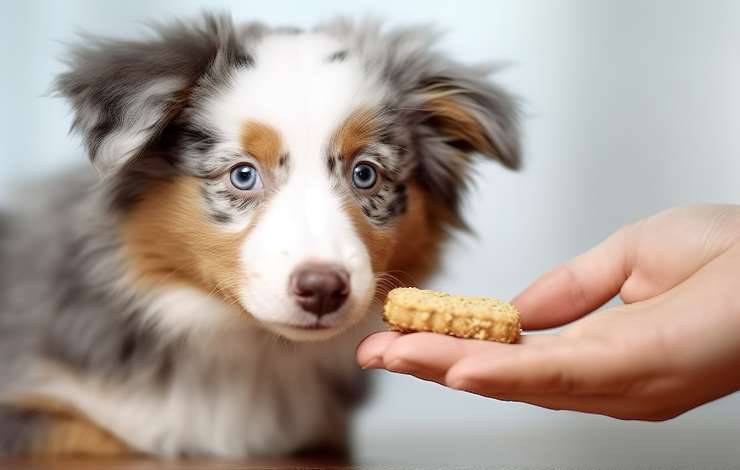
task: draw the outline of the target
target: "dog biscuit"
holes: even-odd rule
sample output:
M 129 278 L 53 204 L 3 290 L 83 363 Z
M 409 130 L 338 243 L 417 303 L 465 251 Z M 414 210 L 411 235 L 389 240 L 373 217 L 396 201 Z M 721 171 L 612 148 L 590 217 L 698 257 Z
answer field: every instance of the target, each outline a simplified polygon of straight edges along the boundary
M 472 297 L 456 296 L 434 291 L 411 288 L 398 288 L 389 292 L 385 305 L 383 318 L 392 330 L 403 332 L 434 332 L 462 338 L 470 338 L 508 343 L 517 342 L 521 332 L 520 316 L 515 307 L 509 303 L 486 297 Z

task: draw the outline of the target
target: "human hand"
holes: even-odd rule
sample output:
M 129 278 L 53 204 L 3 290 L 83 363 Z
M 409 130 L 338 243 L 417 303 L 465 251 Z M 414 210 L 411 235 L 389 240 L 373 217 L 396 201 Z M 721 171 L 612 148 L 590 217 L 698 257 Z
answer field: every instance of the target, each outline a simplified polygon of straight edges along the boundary
M 525 331 L 569 325 L 557 334 L 523 335 L 520 344 L 512 345 L 461 339 L 430 333 L 400 334 L 391 332 L 375 333 L 358 347 L 357 358 L 361 366 L 409 374 L 454 388 L 503 400 L 524 402 L 548 408 L 601 414 L 623 419 L 665 420 L 740 389 L 740 205 L 703 205 L 670 210 L 625 227 L 594 248 L 542 277 L 512 301 L 520 310 Z M 625 304 L 586 316 L 619 294 Z

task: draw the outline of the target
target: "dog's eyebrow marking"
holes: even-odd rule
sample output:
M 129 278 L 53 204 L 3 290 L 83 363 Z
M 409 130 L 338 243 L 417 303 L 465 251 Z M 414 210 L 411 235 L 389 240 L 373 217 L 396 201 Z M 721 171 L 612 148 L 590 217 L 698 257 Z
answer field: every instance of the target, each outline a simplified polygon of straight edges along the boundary
M 346 59 L 349 54 L 349 50 L 341 50 L 336 52 L 335 52 L 328 56 L 326 60 L 329 63 L 342 62 Z
M 369 109 L 359 109 L 350 115 L 342 125 L 338 129 L 333 136 L 330 147 L 340 160 L 342 159 L 351 160 L 358 153 L 374 141 L 379 131 L 378 127 L 377 114 Z
M 270 126 L 261 122 L 248 120 L 242 123 L 240 141 L 242 150 L 256 159 L 265 167 L 272 169 L 279 165 L 284 154 L 282 150 L 282 141 L 278 132 Z

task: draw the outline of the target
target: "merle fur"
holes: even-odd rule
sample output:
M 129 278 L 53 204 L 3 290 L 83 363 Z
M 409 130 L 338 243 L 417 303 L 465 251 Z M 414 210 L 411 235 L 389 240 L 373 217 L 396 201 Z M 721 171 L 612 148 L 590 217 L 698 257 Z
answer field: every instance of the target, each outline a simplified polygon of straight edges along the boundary
M 180 366 L 177 360 L 188 347 L 185 343 L 162 337 L 139 318 L 147 298 L 123 281 L 127 267 L 122 255 L 119 225 L 126 212 L 145 195 L 148 184 L 184 174 L 206 179 L 231 158 L 213 154 L 219 136 L 204 124 L 193 119 L 201 99 L 229 81 L 236 69 L 259 66 L 249 51 L 265 34 L 301 34 L 296 30 L 272 30 L 254 22 L 237 28 L 227 16 L 205 15 L 197 20 L 156 26 L 154 36 L 144 40 L 89 39 L 72 49 L 67 71 L 60 75 L 55 85 L 58 92 L 69 100 L 75 113 L 73 127 L 84 139 L 89 157 L 100 173 L 82 169 L 56 178 L 8 215 L 0 214 L 0 368 L 0 400 L 34 388 L 36 377 L 32 373 L 39 363 L 51 363 L 64 370 L 100 379 L 111 385 L 134 382 L 142 389 L 163 389 Z M 364 212 L 375 222 L 383 225 L 405 210 L 407 183 L 413 179 L 433 198 L 462 220 L 459 210 L 472 153 L 482 150 L 444 135 L 424 104 L 424 90 L 433 84 L 458 89 L 455 99 L 479 121 L 496 151 L 492 156 L 512 168 L 519 165 L 516 104 L 512 97 L 488 80 L 485 69 L 460 65 L 434 51 L 436 32 L 425 28 L 405 28 L 387 31 L 372 22 L 358 24 L 342 19 L 320 26 L 316 31 L 332 35 L 345 45 L 347 54 L 360 59 L 371 76 L 394 91 L 385 105 L 391 115 L 373 150 L 391 176 L 386 188 L 369 198 L 357 197 Z M 0 456 L 25 447 L 24 435 L 36 434 L 37 418 L 0 407 Z M 334 411 L 343 421 L 345 410 L 362 395 L 356 378 L 325 370 L 327 405 L 336 404 Z M 217 223 L 230 222 L 233 210 L 247 210 L 249 205 L 204 183 L 204 197 Z M 114 140 L 123 132 L 131 132 L 129 138 L 120 142 Z M 345 55 L 334 56 L 333 61 L 345 60 Z

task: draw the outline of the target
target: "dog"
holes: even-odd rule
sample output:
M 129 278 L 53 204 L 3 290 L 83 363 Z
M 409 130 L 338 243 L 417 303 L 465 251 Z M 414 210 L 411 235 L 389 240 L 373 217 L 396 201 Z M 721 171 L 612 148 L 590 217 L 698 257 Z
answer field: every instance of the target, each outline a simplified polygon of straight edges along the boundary
M 434 271 L 448 234 L 466 227 L 460 208 L 475 155 L 487 156 L 514 170 L 520 163 L 517 98 L 489 80 L 493 67 L 463 65 L 437 51 L 438 32 L 429 26 L 389 29 L 376 20 L 335 19 L 308 30 L 235 22 L 226 14 L 204 13 L 192 19 L 155 25 L 152 36 L 139 40 L 84 37 L 70 48 L 66 70 L 55 79 L 54 90 L 70 102 L 74 112 L 73 129 L 82 136 L 91 164 L 53 175 L 18 193 L 20 201 L 0 216 L 0 455 L 148 455 L 160 457 L 212 456 L 222 458 L 290 455 L 311 448 L 346 449 L 352 410 L 366 393 L 366 379 L 355 363 L 354 350 L 360 339 L 377 327 L 383 294 L 392 286 L 421 282 Z

